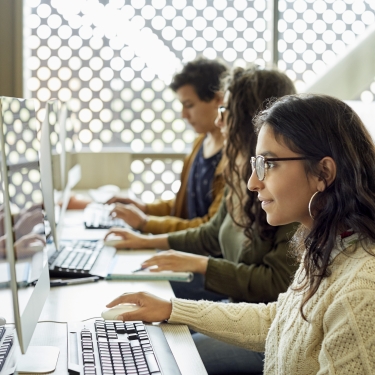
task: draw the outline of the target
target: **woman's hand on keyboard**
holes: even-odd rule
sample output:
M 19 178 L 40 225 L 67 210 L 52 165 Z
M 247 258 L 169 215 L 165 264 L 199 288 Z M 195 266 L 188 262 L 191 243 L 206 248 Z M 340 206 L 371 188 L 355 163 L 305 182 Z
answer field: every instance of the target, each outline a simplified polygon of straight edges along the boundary
M 135 233 L 135 232 L 130 229 L 122 228 L 118 228 L 114 227 L 109 230 L 104 239 L 104 244 L 108 246 L 112 246 L 118 249 L 141 249 L 147 248 L 146 239 L 147 241 L 148 236 Z
M 173 250 L 163 252 L 159 253 L 142 263 L 142 268 L 156 267 L 158 268 L 151 268 L 150 271 L 153 272 L 158 272 L 166 270 L 178 272 L 192 272 L 196 273 L 205 274 L 207 269 L 208 257 L 204 256 L 186 253 L 181 252 Z
M 41 209 L 37 209 L 21 214 L 17 221 L 13 228 L 15 233 L 16 240 L 17 240 L 26 235 L 32 232 L 32 231 L 35 226 L 44 222 L 44 217 L 43 213 Z
M 14 242 L 15 255 L 16 259 L 21 259 L 31 257 L 37 252 L 42 251 L 46 243 L 45 237 L 35 233 L 31 233 L 26 235 Z M 6 235 L 0 236 L 0 260 L 6 258 Z
M 142 201 L 138 199 L 134 199 L 126 198 L 119 196 L 114 196 L 105 203 L 108 204 L 118 203 L 127 204 L 131 204 L 135 206 L 143 212 L 146 213 L 146 204 L 142 202 Z
M 124 228 L 111 228 L 104 238 L 104 242 L 111 240 L 111 237 L 120 237 L 124 240 L 114 247 L 121 249 L 125 248 L 134 249 L 151 249 L 155 248 L 163 250 L 169 249 L 168 236 L 167 234 L 157 235 L 152 236 L 139 234 L 132 231 L 132 230 Z
M 129 225 L 133 228 L 142 231 L 148 219 L 147 215 L 137 207 L 131 204 L 129 205 L 125 205 L 121 203 L 116 203 L 114 208 L 110 214 L 112 217 L 119 218 L 125 221 Z
M 4 235 L 0 237 L 0 260 L 5 259 L 6 255 L 6 235 Z
M 42 251 L 46 243 L 45 236 L 34 233 L 30 233 L 17 240 L 14 244 L 16 259 L 30 258 L 36 253 Z
M 106 307 L 110 308 L 122 304 L 136 304 L 140 308 L 136 310 L 127 312 L 118 316 L 117 319 L 121 319 L 124 321 L 134 321 L 157 322 L 163 321 L 169 319 L 172 311 L 172 302 L 164 300 L 151 294 L 144 292 L 139 292 L 137 293 L 127 293 L 120 296 L 108 304 Z

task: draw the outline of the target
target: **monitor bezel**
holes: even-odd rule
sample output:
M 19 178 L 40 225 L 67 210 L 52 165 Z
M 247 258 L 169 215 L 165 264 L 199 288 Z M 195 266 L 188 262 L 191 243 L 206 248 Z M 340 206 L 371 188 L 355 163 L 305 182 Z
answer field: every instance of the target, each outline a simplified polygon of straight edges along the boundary
M 6 236 L 6 252 L 10 273 L 10 279 L 9 284 L 12 295 L 14 319 L 19 344 L 22 354 L 26 353 L 38 322 L 43 308 L 47 299 L 50 289 L 49 266 L 47 257 L 44 257 L 44 263 L 40 277 L 36 283 L 34 289 L 27 302 L 21 315 L 16 272 L 16 261 L 15 257 L 13 236 Z M 0 97 L 0 135 L 1 157 L 3 161 L 1 164 L 1 169 L 3 177 L 4 217 L 5 229 L 6 233 L 13 233 L 10 205 L 9 184 L 8 174 L 9 170 L 7 163 L 7 157 L 5 151 L 5 136 L 3 131 L 4 127 L 3 116 L 3 105 L 2 101 L 4 97 Z M 43 251 L 47 253 L 46 248 Z

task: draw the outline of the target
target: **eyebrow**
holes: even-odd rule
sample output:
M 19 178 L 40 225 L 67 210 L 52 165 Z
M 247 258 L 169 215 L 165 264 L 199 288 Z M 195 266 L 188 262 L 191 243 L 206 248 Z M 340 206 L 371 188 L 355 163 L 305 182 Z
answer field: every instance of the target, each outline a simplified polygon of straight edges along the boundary
M 261 155 L 265 157 L 278 157 L 276 154 L 270 151 L 266 151 L 258 155 Z
M 187 100 L 181 101 L 182 106 L 183 105 L 184 105 L 188 103 L 192 103 L 193 102 L 189 99 L 185 99 Z

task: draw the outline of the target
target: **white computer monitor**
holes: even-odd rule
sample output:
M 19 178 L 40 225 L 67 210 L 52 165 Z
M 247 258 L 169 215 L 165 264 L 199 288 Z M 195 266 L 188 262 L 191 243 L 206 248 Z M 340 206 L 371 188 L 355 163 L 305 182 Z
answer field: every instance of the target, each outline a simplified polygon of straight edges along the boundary
M 13 307 L 12 294 L 10 290 L 10 265 L 6 253 L 6 236 L 4 218 L 4 200 L 2 174 L 0 171 L 0 241 L 0 347 L 4 350 L 9 350 L 6 358 L 0 361 L 0 375 L 8 375 L 12 374 L 16 371 L 16 367 L 20 353 L 16 332 L 13 326 L 8 322 L 13 322 Z M 1 168 L 2 160 L 0 154 L 0 170 Z M 5 341 L 11 339 L 11 343 L 5 343 Z
M 18 339 L 19 348 L 23 355 L 18 358 L 17 368 L 18 372 L 29 372 L 33 373 L 53 371 L 56 366 L 59 349 L 54 347 L 31 347 L 30 343 L 50 289 L 49 268 L 45 235 L 44 216 L 42 209 L 43 197 L 40 187 L 40 173 L 38 163 L 38 154 L 32 150 L 32 140 L 36 139 L 35 122 L 35 111 L 33 101 L 13 98 L 0 97 L 0 129 L 1 173 L 4 225 L 6 239 L 6 253 L 10 276 L 9 285 L 12 298 L 14 321 Z M 26 280 L 21 276 L 27 271 Z
M 60 160 L 60 172 L 61 190 L 65 189 L 67 180 L 67 167 L 66 144 L 66 136 L 67 132 L 66 125 L 68 114 L 67 104 L 63 103 L 62 102 L 58 117 L 59 133 L 59 139 L 61 147 Z
M 69 202 L 72 188 L 78 183 L 81 178 L 81 170 L 79 165 L 76 165 L 69 170 L 61 197 L 61 208 L 59 211 L 58 225 L 55 215 L 55 206 L 56 202 L 55 195 L 55 188 L 53 178 L 54 175 L 52 157 L 51 130 L 50 118 L 52 113 L 56 112 L 57 104 L 55 100 L 51 100 L 46 103 L 44 120 L 41 126 L 40 149 L 40 160 L 41 182 L 44 200 L 44 205 L 48 220 L 50 224 L 52 233 L 55 243 L 57 249 L 61 237 L 61 233 L 63 229 L 64 216 Z M 65 131 L 62 137 L 61 135 L 62 130 L 61 126 L 65 124 L 66 118 L 66 113 L 63 117 L 63 120 L 60 124 L 60 142 L 65 144 Z M 65 160 L 65 148 L 62 148 L 60 158 Z M 62 111 L 67 110 L 62 108 Z
M 44 203 L 45 211 L 51 228 L 51 232 L 57 248 L 59 240 L 56 229 L 55 206 L 55 199 L 52 164 L 52 154 L 50 138 L 50 115 L 54 112 L 56 112 L 56 101 L 48 101 L 46 104 L 44 121 L 43 121 L 41 126 L 40 147 L 39 151 L 40 159 L 40 166 L 41 180 Z

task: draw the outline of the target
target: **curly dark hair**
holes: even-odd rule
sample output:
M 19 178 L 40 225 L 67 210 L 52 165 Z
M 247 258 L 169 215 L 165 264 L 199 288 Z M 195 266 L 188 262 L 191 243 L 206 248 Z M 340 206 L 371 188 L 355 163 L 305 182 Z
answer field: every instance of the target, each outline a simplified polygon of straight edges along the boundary
M 321 177 L 325 183 L 326 189 L 314 197 L 312 208 L 314 219 L 311 229 L 301 225 L 293 239 L 293 247 L 302 262 L 305 273 L 301 286 L 295 289 L 305 293 L 299 310 L 306 321 L 303 308 L 307 302 L 317 291 L 322 280 L 330 276 L 331 252 L 335 248 L 338 235 L 350 229 L 358 234 L 360 242 L 366 251 L 373 255 L 366 247 L 366 240 L 375 241 L 375 147 L 370 135 L 359 117 L 348 104 L 329 96 L 304 94 L 281 98 L 257 117 L 254 124 L 258 132 L 264 124 L 271 127 L 276 139 L 281 141 L 294 152 L 303 155 L 308 159 L 304 162 L 306 174 Z M 336 179 L 328 186 L 319 167 L 320 159 L 329 156 L 336 162 Z
M 244 228 L 244 235 L 251 240 L 254 229 L 264 239 L 272 239 L 276 229 L 267 223 L 265 213 L 262 209 L 255 193 L 243 188 L 237 183 L 242 180 L 246 184 L 251 174 L 250 158 L 255 152 L 257 138 L 253 126 L 253 119 L 257 112 L 265 108 L 268 100 L 295 93 L 295 88 L 292 82 L 285 74 L 275 70 L 261 69 L 255 65 L 246 69 L 236 68 L 222 83 L 224 90 L 230 93 L 227 105 L 228 113 L 227 121 L 228 131 L 228 137 L 225 148 L 226 164 L 224 171 L 224 176 L 229 189 L 227 196 L 227 207 L 233 221 L 239 226 Z M 242 212 L 238 218 L 234 213 L 234 200 L 235 196 L 242 206 Z M 237 157 L 243 157 L 245 162 L 238 166 Z
M 203 101 L 209 102 L 214 98 L 216 93 L 220 91 L 220 87 L 221 78 L 227 73 L 228 69 L 227 65 L 223 62 L 219 60 L 211 60 L 201 57 L 199 57 L 193 61 L 189 62 L 183 67 L 182 71 L 174 76 L 170 88 L 176 92 L 181 87 L 187 85 L 193 86 L 199 98 Z

